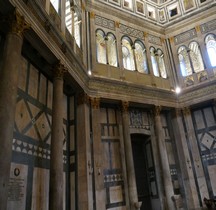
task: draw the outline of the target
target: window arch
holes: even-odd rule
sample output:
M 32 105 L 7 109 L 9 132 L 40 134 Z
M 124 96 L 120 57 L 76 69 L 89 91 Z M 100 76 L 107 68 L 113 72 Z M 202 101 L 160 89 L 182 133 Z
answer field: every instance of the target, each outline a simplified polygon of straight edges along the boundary
M 163 78 L 167 78 L 167 74 L 165 66 L 164 58 L 164 54 L 162 50 L 161 49 L 157 49 L 157 55 L 158 61 L 158 65 L 161 77 Z
M 124 68 L 130 70 L 135 70 L 134 55 L 133 56 L 132 41 L 127 37 L 123 37 L 122 40 L 122 48 L 123 62 Z
M 190 55 L 193 67 L 194 68 L 194 72 L 199 72 L 204 70 L 204 65 L 203 60 L 202 58 L 200 49 L 198 43 L 194 41 L 193 41 L 189 44 L 190 54 Z
M 137 66 L 137 70 L 142 73 L 148 74 L 149 72 L 147 62 L 146 49 L 144 45 L 141 41 L 139 41 L 139 40 L 135 42 L 135 57 Z
M 104 31 L 103 31 L 100 29 L 99 28 L 96 32 L 96 50 L 97 58 L 97 62 L 105 64 L 107 64 L 106 51 L 105 35 Z
M 107 38 L 107 53 L 108 61 L 109 65 L 114 66 L 118 67 L 117 66 L 117 51 L 116 40 L 115 36 L 111 33 L 108 33 Z
M 158 68 L 157 60 L 156 57 L 157 53 L 155 48 L 154 47 L 150 47 L 151 62 L 152 64 L 153 72 L 154 76 L 159 77 L 160 76 Z
M 180 66 L 181 71 L 182 75 L 183 76 L 187 76 L 192 74 L 192 68 L 190 62 L 190 60 L 188 52 L 188 48 L 185 46 L 180 46 L 178 50 L 178 55 Z
M 215 67 L 216 65 L 216 41 L 215 36 L 214 34 L 210 34 L 206 36 L 205 40 L 208 56 L 212 67 Z

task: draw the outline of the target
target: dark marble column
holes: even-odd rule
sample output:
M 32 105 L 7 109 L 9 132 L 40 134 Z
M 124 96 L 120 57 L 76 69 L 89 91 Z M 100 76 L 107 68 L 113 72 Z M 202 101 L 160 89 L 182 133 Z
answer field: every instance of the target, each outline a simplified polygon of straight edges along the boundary
M 7 210 L 8 185 L 10 174 L 10 167 L 12 151 L 12 144 L 14 124 L 15 116 L 15 112 L 17 92 L 19 73 L 21 54 L 22 45 L 23 41 L 23 31 L 29 27 L 22 16 L 16 12 L 5 19 L 9 22 L 7 23 L 10 28 L 8 33 L 6 37 L 5 45 L 3 55 L 2 69 L 0 69 L 0 76 L 1 80 L 0 85 L 0 145 L 0 210 Z M 0 17 L 2 21 L 4 17 Z
M 91 149 L 92 141 L 90 131 L 90 116 L 89 111 L 90 113 L 89 102 L 89 97 L 83 92 L 78 95 L 77 104 L 77 137 L 78 141 L 77 142 L 77 162 L 79 163 L 77 167 L 78 169 L 78 192 L 79 190 L 78 197 L 78 202 L 79 210 L 92 210 L 93 208 L 93 188 L 92 184 L 93 176 L 93 163 Z
M 95 192 L 96 200 L 95 198 L 96 205 L 96 209 L 105 210 L 106 208 L 106 192 L 104 186 L 104 182 L 103 167 L 104 169 L 103 163 L 103 153 L 104 151 L 103 146 L 101 140 L 101 134 L 100 115 L 100 98 L 95 97 L 91 97 L 90 100 L 91 103 L 92 121 L 93 145 L 94 159 L 95 160 L 91 163 L 94 164 L 94 173 L 93 173 L 95 181 Z
M 49 206 L 49 210 L 58 210 L 63 209 L 63 107 L 64 109 L 63 100 L 63 76 L 66 70 L 65 69 L 63 65 L 59 63 L 54 67 L 53 92 L 52 118 L 51 144 L 50 170 L 50 185 Z
M 123 101 L 122 104 L 122 112 L 123 128 L 124 146 L 125 150 L 126 166 L 127 170 L 128 186 L 129 195 L 130 203 L 130 208 L 131 210 L 140 209 L 141 203 L 138 202 L 137 187 L 136 188 L 135 172 L 133 158 L 133 154 L 131 141 L 129 125 L 129 119 L 130 121 L 128 109 L 129 105 L 129 102 Z
M 155 124 L 157 140 L 159 151 L 160 158 L 162 169 L 162 173 L 164 188 L 165 192 L 167 209 L 171 210 L 175 209 L 174 203 L 173 203 L 172 199 L 171 199 L 174 194 L 172 182 L 169 165 L 168 156 L 166 148 L 165 139 L 165 134 L 163 130 L 161 119 L 160 110 L 161 112 L 161 107 L 159 106 L 155 106 L 155 111 L 154 115 L 155 119 Z

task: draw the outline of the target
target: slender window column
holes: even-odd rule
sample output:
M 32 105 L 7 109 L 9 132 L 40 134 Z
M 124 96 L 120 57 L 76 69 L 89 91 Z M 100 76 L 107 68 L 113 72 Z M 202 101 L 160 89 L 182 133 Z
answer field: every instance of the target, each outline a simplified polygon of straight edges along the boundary
M 0 69 L 0 76 L 1 80 L 0 85 L 0 145 L 0 210 L 4 210 L 7 209 L 8 186 L 10 174 L 10 167 L 12 152 L 12 144 L 13 134 L 15 115 L 15 111 L 16 103 L 19 72 L 21 56 L 21 52 L 23 41 L 23 34 L 25 30 L 29 27 L 26 23 L 23 16 L 22 16 L 16 11 L 12 14 L 6 18 L 10 27 L 10 31 L 8 33 L 6 38 L 3 56 L 2 69 Z M 2 16 L 1 19 L 5 19 Z
M 163 182 L 165 191 L 166 201 L 167 209 L 171 210 L 175 209 L 174 203 L 171 198 L 174 194 L 171 176 L 170 171 L 168 157 L 165 142 L 165 136 L 162 125 L 161 121 L 161 117 L 160 113 L 161 111 L 161 107 L 159 106 L 155 106 L 155 111 L 154 115 L 155 119 L 155 127 L 158 146 L 159 150 L 160 158 L 162 169 Z
M 140 209 L 141 204 L 142 203 L 138 202 L 137 188 L 136 185 L 135 174 L 133 158 L 133 153 L 132 149 L 130 133 L 129 128 L 129 111 L 128 113 L 129 102 L 123 101 L 122 102 L 122 114 L 123 126 L 124 144 L 125 151 L 126 165 L 127 170 L 128 186 L 129 196 L 130 202 L 130 206 L 131 210 Z
M 52 117 L 52 121 L 51 142 L 51 146 L 50 169 L 50 185 L 49 206 L 49 210 L 58 210 L 63 209 L 63 110 L 64 106 L 63 105 L 63 76 L 66 71 L 63 65 L 59 63 L 54 67 L 53 92 L 53 98 Z

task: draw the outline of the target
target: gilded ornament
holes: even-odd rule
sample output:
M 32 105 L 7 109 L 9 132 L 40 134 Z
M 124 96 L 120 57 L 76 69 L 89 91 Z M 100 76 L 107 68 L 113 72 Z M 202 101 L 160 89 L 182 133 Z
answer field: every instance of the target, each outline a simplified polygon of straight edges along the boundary
M 188 107 L 184 107 L 183 110 L 183 114 L 186 116 L 190 115 L 191 111 L 190 113 L 190 108 Z
M 53 73 L 55 78 L 63 78 L 64 75 L 67 71 L 63 64 L 61 64 L 60 62 L 56 64 L 53 68 Z
M 99 109 L 100 107 L 100 98 L 92 97 L 90 97 L 90 99 L 91 105 L 93 109 Z
M 127 101 L 122 101 L 122 111 L 124 112 L 128 112 L 129 104 L 129 102 Z

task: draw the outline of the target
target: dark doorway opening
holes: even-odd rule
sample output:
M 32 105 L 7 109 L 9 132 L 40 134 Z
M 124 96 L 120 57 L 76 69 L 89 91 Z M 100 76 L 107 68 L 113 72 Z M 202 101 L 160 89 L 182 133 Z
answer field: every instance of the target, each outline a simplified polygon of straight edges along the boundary
M 149 175 L 149 162 L 151 162 L 152 161 L 152 157 L 150 138 L 149 136 L 141 134 L 131 134 L 132 147 L 133 155 L 134 166 L 135 172 L 137 189 L 138 197 L 139 201 L 142 201 L 142 205 L 140 209 L 140 210 L 149 209 L 147 210 L 152 210 L 151 199 L 151 195 Z M 150 159 L 151 159 L 151 160 L 147 160 Z

